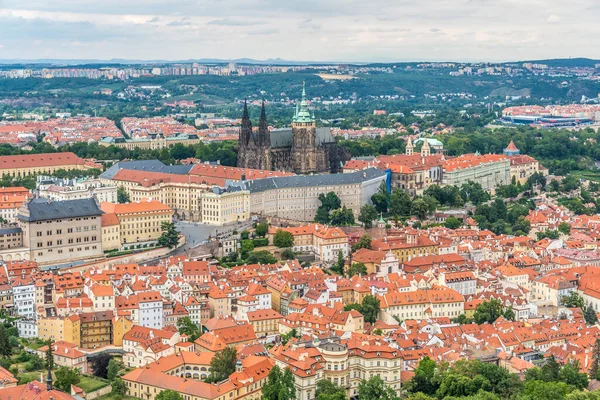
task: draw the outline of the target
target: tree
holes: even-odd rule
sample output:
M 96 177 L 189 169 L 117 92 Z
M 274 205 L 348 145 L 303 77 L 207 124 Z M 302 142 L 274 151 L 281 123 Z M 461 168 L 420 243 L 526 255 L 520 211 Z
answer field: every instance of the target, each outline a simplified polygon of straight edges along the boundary
M 474 322 L 478 324 L 491 323 L 495 322 L 498 318 L 502 316 L 507 319 L 514 319 L 514 312 L 509 308 L 505 308 L 500 300 L 494 299 L 488 300 L 490 301 L 485 301 L 476 307 L 474 314 Z
M 107 378 L 109 381 L 113 381 L 117 378 L 119 377 L 119 371 L 123 368 L 123 364 L 117 359 L 116 358 L 112 358 L 109 362 L 107 368 Z
M 598 321 L 597 315 L 593 307 L 589 304 L 585 307 L 584 314 L 584 318 L 587 324 L 590 325 L 595 325 Z
M 156 400 L 184 400 L 183 396 L 182 396 L 177 392 L 173 390 L 168 389 L 162 391 L 156 396 Z
M 298 338 L 298 333 L 296 329 L 293 329 L 286 334 L 281 334 L 280 337 L 281 341 L 283 345 L 287 344 L 290 339 L 294 338 Z
M 330 192 L 326 194 L 320 193 L 319 198 L 321 204 L 318 208 L 315 218 L 315 222 L 326 224 L 330 223 L 330 211 L 339 209 L 341 206 L 341 201 L 335 192 Z
M 449 216 L 444 223 L 444 226 L 449 229 L 457 229 L 463 225 L 461 224 L 463 224 L 461 220 L 453 216 Z
M 292 248 L 286 248 L 281 251 L 281 258 L 284 260 L 291 260 L 295 259 L 296 255 Z
M 358 390 L 358 400 L 395 400 L 399 399 L 394 389 L 387 385 L 379 376 L 375 375 L 368 380 L 363 380 L 359 383 Z
M 163 247 L 167 247 L 171 249 L 177 246 L 179 242 L 179 233 L 176 229 L 174 223 L 170 222 L 162 222 L 161 227 L 162 233 L 158 240 L 158 244 Z
M 562 296 L 560 300 L 562 305 L 568 308 L 579 308 L 583 310 L 585 308 L 585 304 L 584 300 L 581 296 L 577 291 L 571 291 L 568 295 L 564 296 Z
M 385 213 L 388 211 L 388 207 L 390 198 L 390 196 L 388 192 L 386 183 L 382 182 L 378 190 L 371 198 L 371 200 L 375 208 L 378 213 Z
M 411 214 L 418 217 L 421 220 L 425 219 L 427 215 L 429 208 L 426 202 L 422 198 L 418 198 L 413 201 L 411 205 Z
M 8 333 L 6 329 L 3 324 L 0 324 L 0 356 L 5 357 L 9 357 L 12 353 L 12 349 L 10 345 L 10 342 Z
M 111 393 L 117 396 L 124 396 L 126 393 L 126 385 L 124 381 L 120 378 L 118 377 L 113 380 L 112 379 L 111 385 L 112 389 Z
M 315 397 L 318 400 L 346 400 L 346 393 L 345 389 L 335 384 L 328 379 L 322 379 L 317 382 Z
M 558 231 L 564 235 L 569 235 L 570 233 L 571 225 L 565 222 L 561 222 L 558 226 Z
M 345 261 L 343 253 L 341 250 L 337 252 L 339 253 L 338 254 L 336 263 L 332 265 L 330 269 L 334 272 L 341 275 L 344 273 L 344 272 Z
M 414 393 L 420 392 L 425 394 L 432 395 L 437 391 L 438 387 L 437 383 L 434 380 L 435 372 L 437 367 L 436 363 L 427 356 L 420 360 L 420 361 L 414 372 L 415 373 L 412 379 L 406 384 L 406 388 L 409 392 Z
M 596 339 L 592 352 L 592 363 L 589 370 L 589 375 L 590 379 L 598 379 L 600 370 L 600 338 Z
M 268 225 L 266 222 L 262 222 L 256 225 L 255 231 L 256 235 L 260 237 L 264 237 L 267 234 L 268 230 Z
M 65 367 L 64 366 L 57 369 L 55 373 L 56 378 L 54 384 L 59 388 L 65 392 L 70 393 L 71 385 L 77 385 L 80 381 L 81 378 L 77 369 Z
M 206 382 L 211 383 L 216 382 L 220 382 L 228 378 L 236 370 L 237 352 L 234 347 L 226 347 L 225 349 L 215 354 L 210 363 L 210 375 L 206 378 Z
M 375 207 L 371 205 L 367 204 L 365 204 L 361 209 L 358 218 L 359 221 L 362 222 L 365 228 L 372 228 L 373 224 L 373 222 L 377 217 L 377 211 Z
M 275 234 L 273 238 L 273 241 L 274 245 L 280 248 L 286 248 L 293 247 L 294 243 L 294 239 L 293 234 L 289 232 L 281 229 L 278 229 Z
M 374 324 L 377 320 L 379 315 L 380 307 L 380 300 L 376 296 L 372 295 L 366 295 L 363 300 L 361 306 L 361 313 L 364 317 L 365 322 L 370 322 L 368 323 Z
M 200 335 L 200 330 L 198 326 L 193 322 L 189 316 L 186 316 L 178 319 L 176 325 L 178 329 L 180 334 L 184 334 L 188 336 L 188 341 L 192 342 L 196 340 Z
M 294 378 L 289 368 L 286 368 L 284 372 L 276 365 L 272 367 L 267 378 L 267 382 L 262 386 L 262 400 L 291 400 L 296 398 L 296 392 L 294 382 Z
M 119 186 L 117 190 L 117 202 L 122 204 L 123 203 L 128 203 L 131 201 L 130 198 L 129 194 L 123 186 Z
M 389 206 L 389 210 L 392 214 L 396 215 L 405 216 L 410 214 L 411 208 L 411 200 L 408 194 L 400 189 L 396 187 L 392 192 L 390 196 Z
M 367 234 L 363 234 L 356 244 L 352 246 L 352 250 L 355 251 L 362 248 L 370 249 L 371 247 L 371 237 Z
M 351 209 L 349 209 L 344 206 L 342 208 L 331 211 L 331 215 L 330 224 L 334 226 L 347 226 L 355 224 L 354 215 Z
M 101 378 L 107 378 L 108 370 L 108 365 L 113 356 L 106 353 L 101 353 L 91 359 L 92 369 L 94 375 Z
M 348 274 L 349 279 L 355 275 L 363 275 L 367 273 L 367 269 L 364 263 L 360 262 L 355 262 L 349 267 Z
M 55 368 L 54 367 L 53 348 L 52 350 L 53 342 L 50 338 L 47 342 L 47 346 L 46 355 L 45 353 L 46 358 L 45 360 L 47 368 L 51 369 Z
M 519 216 L 512 226 L 512 230 L 515 235 L 527 235 L 529 232 L 531 228 L 530 223 L 524 216 Z

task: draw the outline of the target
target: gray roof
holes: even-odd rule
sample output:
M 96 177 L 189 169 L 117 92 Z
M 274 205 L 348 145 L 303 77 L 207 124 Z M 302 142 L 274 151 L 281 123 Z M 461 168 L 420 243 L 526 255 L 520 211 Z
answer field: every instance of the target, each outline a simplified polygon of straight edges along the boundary
M 27 205 L 29 212 L 29 217 L 19 214 L 18 219 L 29 222 L 58 219 L 99 216 L 103 213 L 98 206 L 95 200 L 90 198 L 60 201 L 54 201 L 43 198 L 33 198 Z
M 103 178 L 112 179 L 120 169 L 145 171 L 152 172 L 158 172 L 183 175 L 188 174 L 193 167 L 193 164 L 185 165 L 166 165 L 162 162 L 158 160 L 140 160 L 136 161 L 122 161 L 115 164 L 100 175 Z
M 0 235 L 5 235 L 18 233 L 22 233 L 22 229 L 19 227 L 9 227 L 5 228 L 0 228 Z
M 284 129 L 277 129 L 270 132 L 271 146 L 272 148 L 291 147 L 293 137 L 291 128 Z M 316 142 L 317 146 L 327 143 L 331 143 L 335 142 L 330 128 L 326 127 L 320 127 L 316 129 Z
M 338 185 L 343 184 L 355 184 L 371 180 L 380 177 L 385 176 L 387 172 L 374 168 L 371 168 L 351 173 L 330 174 L 308 175 L 303 175 L 283 177 L 278 177 L 262 179 L 252 181 L 240 182 L 239 184 L 243 185 L 252 193 L 260 192 L 273 189 L 282 188 L 289 188 L 311 186 Z

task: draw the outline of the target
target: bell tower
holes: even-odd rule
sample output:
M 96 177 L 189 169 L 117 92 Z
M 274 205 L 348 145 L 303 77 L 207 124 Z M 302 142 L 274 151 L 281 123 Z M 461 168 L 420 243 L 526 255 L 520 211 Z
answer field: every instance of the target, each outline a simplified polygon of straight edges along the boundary
M 292 161 L 294 168 L 294 172 L 304 174 L 318 172 L 317 163 L 316 122 L 314 116 L 310 114 L 308 107 L 308 102 L 306 98 L 305 83 L 303 83 L 302 96 L 301 103 L 297 105 L 295 114 L 292 121 Z

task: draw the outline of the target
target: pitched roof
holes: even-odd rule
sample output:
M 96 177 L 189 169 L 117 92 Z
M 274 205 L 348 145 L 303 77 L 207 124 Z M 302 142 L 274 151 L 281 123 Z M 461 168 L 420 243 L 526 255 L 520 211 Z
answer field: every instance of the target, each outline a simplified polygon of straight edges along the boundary
M 95 200 L 91 198 L 78 199 L 72 200 L 54 201 L 42 198 L 33 198 L 26 206 L 29 212 L 28 216 L 19 213 L 18 218 L 23 221 L 33 222 L 37 221 L 84 217 L 100 216 L 102 212 L 99 208 Z

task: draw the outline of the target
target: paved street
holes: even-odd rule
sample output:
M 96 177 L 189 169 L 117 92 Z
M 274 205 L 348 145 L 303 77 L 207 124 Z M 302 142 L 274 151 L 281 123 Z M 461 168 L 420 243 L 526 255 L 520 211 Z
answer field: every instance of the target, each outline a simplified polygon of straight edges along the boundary
M 218 227 L 196 223 L 182 221 L 176 222 L 176 229 L 186 237 L 186 244 L 172 253 L 173 254 L 180 254 L 190 249 L 199 245 L 211 236 L 214 237 L 216 235 L 229 234 L 235 230 L 239 232 L 252 226 L 252 222 L 248 222 L 241 224 L 232 224 Z

